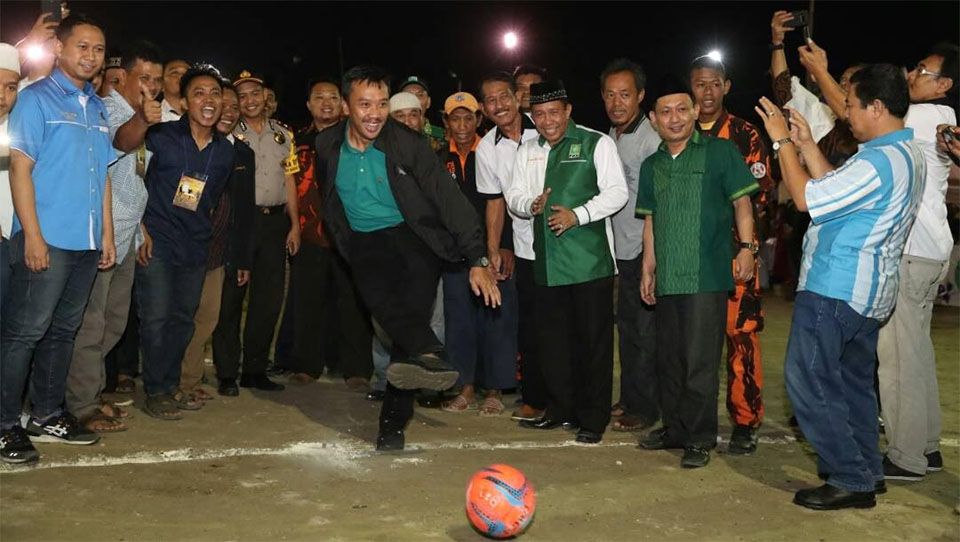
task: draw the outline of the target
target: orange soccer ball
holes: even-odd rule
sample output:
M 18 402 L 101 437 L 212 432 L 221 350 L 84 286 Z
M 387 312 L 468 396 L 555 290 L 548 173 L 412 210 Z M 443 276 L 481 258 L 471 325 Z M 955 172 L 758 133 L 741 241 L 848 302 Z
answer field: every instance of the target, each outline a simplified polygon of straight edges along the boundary
M 480 470 L 472 476 L 466 490 L 466 514 L 472 525 L 483 535 L 499 539 L 513 537 L 525 531 L 533 519 L 536 501 L 535 491 L 522 472 L 508 465 L 496 464 Z

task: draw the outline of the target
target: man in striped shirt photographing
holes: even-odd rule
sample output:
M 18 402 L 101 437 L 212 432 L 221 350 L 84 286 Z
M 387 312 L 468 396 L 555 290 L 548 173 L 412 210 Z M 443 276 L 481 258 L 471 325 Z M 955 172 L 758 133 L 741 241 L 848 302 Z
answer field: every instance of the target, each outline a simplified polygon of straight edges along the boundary
M 906 239 L 917 212 L 925 176 L 925 163 L 912 131 L 903 125 L 910 99 L 905 78 L 899 69 L 886 63 L 866 66 L 852 77 L 845 103 L 851 130 L 861 143 L 859 152 L 835 171 L 818 149 L 803 118 L 792 110 L 788 122 L 772 102 L 763 97 L 757 110 L 779 154 L 785 184 L 800 211 L 809 211 L 812 222 L 806 235 L 798 289 L 785 362 L 785 382 L 801 430 L 818 454 L 818 469 L 827 482 L 820 487 L 797 491 L 793 503 L 816 510 L 875 507 L 875 494 L 885 490 L 879 445 L 874 374 L 879 325 L 892 313 L 899 281 L 899 264 Z M 797 149 L 803 155 L 807 170 L 800 165 Z

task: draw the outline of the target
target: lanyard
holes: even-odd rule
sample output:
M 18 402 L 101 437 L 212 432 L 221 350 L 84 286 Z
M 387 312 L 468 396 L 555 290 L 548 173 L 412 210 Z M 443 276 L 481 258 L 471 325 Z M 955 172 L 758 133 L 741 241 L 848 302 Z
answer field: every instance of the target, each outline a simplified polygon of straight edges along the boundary
M 210 151 L 206 165 L 202 175 L 202 180 L 206 181 L 208 178 L 209 171 L 216 148 L 211 146 L 214 142 L 212 134 L 211 136 L 211 140 L 208 146 L 210 146 Z M 186 141 L 187 137 L 182 135 L 181 140 L 184 156 L 184 173 L 190 172 L 188 161 L 188 153 Z M 202 149 L 200 152 L 202 154 Z

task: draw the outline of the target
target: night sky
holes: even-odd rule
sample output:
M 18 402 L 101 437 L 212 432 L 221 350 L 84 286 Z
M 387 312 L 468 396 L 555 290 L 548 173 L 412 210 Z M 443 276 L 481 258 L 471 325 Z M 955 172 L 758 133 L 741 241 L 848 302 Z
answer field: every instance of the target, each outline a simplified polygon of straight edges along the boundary
M 730 111 L 755 122 L 752 106 L 760 95 L 769 93 L 769 20 L 776 9 L 806 9 L 809 2 L 509 2 L 377 3 L 355 2 L 120 2 L 70 1 L 70 8 L 99 20 L 106 30 L 108 49 L 140 37 L 156 42 L 168 56 L 213 63 L 231 77 L 244 68 L 263 73 L 279 92 L 281 106 L 277 117 L 297 126 L 306 123 L 305 84 L 312 75 L 340 76 L 339 39 L 345 68 L 361 63 L 374 63 L 389 69 L 396 80 L 414 73 L 430 82 L 434 118 L 445 97 L 461 86 L 474 93 L 480 75 L 527 61 L 543 65 L 565 82 L 574 105 L 574 120 L 604 131 L 608 126 L 599 96 L 598 74 L 609 60 L 622 55 L 642 63 L 651 82 L 667 71 L 683 74 L 690 60 L 714 48 L 723 51 L 733 87 L 726 103 Z M 819 0 L 814 7 L 814 39 L 827 50 L 832 73 L 851 63 L 884 61 L 912 67 L 937 40 L 960 41 L 960 2 L 843 2 Z M 39 14 L 40 1 L 3 0 L 0 4 L 0 40 L 8 42 L 19 41 Z M 803 39 L 797 30 L 786 38 L 791 69 L 800 72 L 795 49 Z M 521 35 L 519 50 L 511 54 L 502 47 L 501 36 L 508 29 Z

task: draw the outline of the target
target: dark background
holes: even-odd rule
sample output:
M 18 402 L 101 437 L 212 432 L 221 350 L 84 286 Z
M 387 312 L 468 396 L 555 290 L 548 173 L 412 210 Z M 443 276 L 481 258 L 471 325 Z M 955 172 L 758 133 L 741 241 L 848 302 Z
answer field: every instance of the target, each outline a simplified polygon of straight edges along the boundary
M 311 76 L 324 74 L 339 78 L 341 67 L 338 43 L 342 44 L 343 67 L 372 62 L 390 70 L 396 80 L 414 73 L 428 80 L 433 103 L 431 116 L 435 119 L 445 97 L 461 86 L 474 93 L 480 75 L 494 69 L 507 69 L 520 62 L 533 62 L 549 68 L 552 77 L 563 78 L 574 105 L 575 120 L 603 131 L 608 127 L 599 96 L 598 74 L 609 60 L 622 55 L 644 64 L 651 82 L 668 70 L 682 75 L 690 60 L 714 48 L 722 51 L 734 86 L 726 102 L 730 111 L 755 121 L 752 107 L 758 96 L 769 93 L 769 21 L 775 9 L 807 9 L 809 2 L 394 2 L 291 2 L 69 1 L 69 7 L 101 21 L 110 48 L 140 37 L 156 42 L 168 56 L 213 63 L 231 77 L 242 69 L 262 72 L 278 92 L 281 106 L 277 117 L 296 126 L 306 123 L 305 84 Z M 883 61 L 912 67 L 937 40 L 960 41 L 960 2 L 844 2 L 819 0 L 814 11 L 814 39 L 827 50 L 832 73 L 852 63 Z M 0 4 L 0 40 L 15 43 L 27 32 L 40 12 L 40 0 L 3 0 Z M 795 55 L 802 38 L 797 31 L 787 35 L 788 58 L 795 73 L 801 70 Z M 510 28 L 522 37 L 517 52 L 507 53 L 501 43 L 502 34 Z

